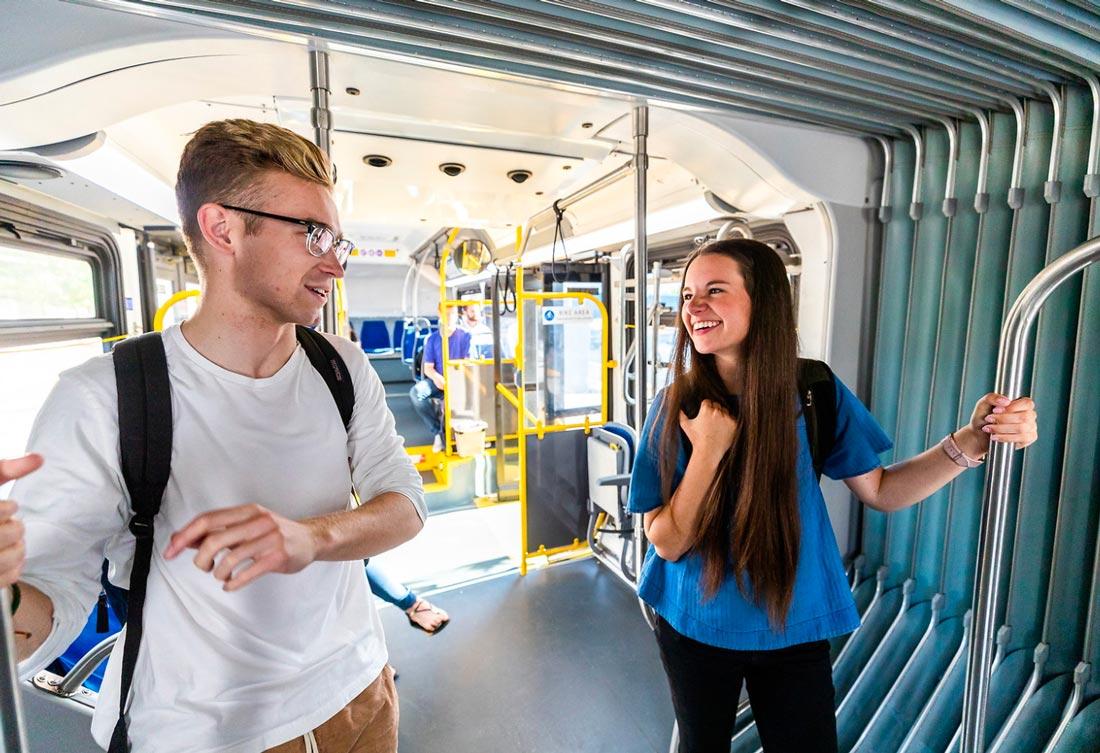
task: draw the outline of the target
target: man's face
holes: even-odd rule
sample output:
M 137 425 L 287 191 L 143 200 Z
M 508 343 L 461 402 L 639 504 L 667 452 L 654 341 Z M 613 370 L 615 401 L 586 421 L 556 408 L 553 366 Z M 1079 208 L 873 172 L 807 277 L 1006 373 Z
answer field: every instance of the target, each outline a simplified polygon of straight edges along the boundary
M 481 310 L 479 305 L 470 305 L 465 308 L 465 318 L 468 325 L 475 325 L 479 323 L 481 319 Z
M 334 280 L 343 276 L 344 271 L 331 251 L 317 258 L 309 253 L 306 242 L 308 231 L 305 226 L 273 219 L 262 219 L 254 235 L 245 236 L 233 269 L 233 282 L 239 295 L 254 303 L 260 315 L 282 324 L 289 323 L 312 325 L 319 321 L 323 307 L 333 292 Z M 258 210 L 305 220 L 329 227 L 339 237 L 342 231 L 337 211 L 330 192 L 326 187 L 281 172 L 271 171 L 262 178 L 264 187 L 247 206 Z

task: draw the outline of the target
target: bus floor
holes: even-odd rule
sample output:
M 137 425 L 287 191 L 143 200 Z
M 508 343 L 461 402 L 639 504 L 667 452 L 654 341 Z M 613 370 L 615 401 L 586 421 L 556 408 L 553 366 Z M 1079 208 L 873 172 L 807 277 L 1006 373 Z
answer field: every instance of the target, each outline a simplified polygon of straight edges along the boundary
M 402 612 L 389 606 L 381 612 L 401 703 L 400 749 L 414 753 L 445 750 L 454 753 L 574 753 L 665 753 L 673 720 L 671 702 L 654 639 L 643 618 L 633 593 L 594 560 L 587 559 L 529 572 L 525 577 L 512 572 L 433 594 L 430 599 L 449 612 L 452 623 L 433 637 L 411 628 Z

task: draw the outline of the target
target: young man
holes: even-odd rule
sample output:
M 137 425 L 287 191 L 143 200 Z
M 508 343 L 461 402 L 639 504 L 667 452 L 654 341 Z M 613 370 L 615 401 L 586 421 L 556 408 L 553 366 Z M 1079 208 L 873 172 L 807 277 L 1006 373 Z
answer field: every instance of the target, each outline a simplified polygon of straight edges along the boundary
M 203 295 L 195 317 L 163 333 L 172 394 L 173 440 L 170 477 L 155 524 L 154 551 L 144 612 L 144 631 L 128 704 L 128 731 L 133 750 L 141 753 L 303 751 L 316 739 L 321 751 L 396 751 L 398 707 L 381 626 L 362 568 L 362 560 L 397 546 L 420 531 L 425 514 L 421 481 L 397 436 L 380 381 L 360 349 L 343 338 L 328 337 L 351 371 L 356 403 L 347 431 L 323 378 L 296 342 L 295 324 L 316 324 L 352 245 L 341 237 L 328 161 L 316 146 L 284 128 L 241 120 L 210 123 L 196 132 L 182 155 L 176 189 L 185 239 L 200 271 Z M 116 386 L 112 357 L 107 354 L 63 374 L 38 416 L 28 445 L 48 458 L 42 470 L 16 483 L 11 495 L 20 505 L 26 553 L 14 617 L 24 677 L 50 662 L 79 633 L 99 590 L 99 562 L 107 555 L 112 583 L 127 586 L 135 539 L 127 529 L 131 506 L 120 471 Z M 121 638 L 112 657 L 92 724 L 93 736 L 106 748 L 118 715 Z M 348 495 L 354 487 L 364 504 L 352 510 Z

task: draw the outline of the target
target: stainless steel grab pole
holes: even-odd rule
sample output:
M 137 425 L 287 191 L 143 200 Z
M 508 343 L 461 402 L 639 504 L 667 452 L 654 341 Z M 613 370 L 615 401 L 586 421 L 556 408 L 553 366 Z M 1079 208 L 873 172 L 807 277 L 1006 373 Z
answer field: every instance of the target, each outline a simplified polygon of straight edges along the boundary
M 962 721 L 962 743 L 959 753 L 984 753 L 986 704 L 988 698 L 993 644 L 1007 527 L 1007 506 L 1013 461 L 1012 446 L 1001 443 L 991 443 L 983 499 L 982 521 L 979 537 L 979 560 L 973 600 L 974 618 L 971 624 Z M 1011 398 L 1019 397 L 1023 382 L 1029 332 L 1044 302 L 1059 285 L 1100 258 L 1100 235 L 1087 241 L 1044 268 L 1020 293 L 1007 316 L 1001 334 L 997 371 L 996 388 L 999 393 Z
M 634 252 L 634 299 L 635 389 L 634 394 L 636 401 L 634 408 L 635 428 L 640 433 L 644 425 L 648 404 L 647 342 L 646 337 L 647 313 L 647 276 L 649 271 L 646 222 L 648 157 L 647 152 L 647 141 L 649 125 L 649 113 L 647 105 L 640 105 L 633 108 L 634 166 L 635 226 L 633 246 Z
M 331 161 L 331 113 L 329 101 L 330 92 L 328 52 L 312 43 L 309 50 L 311 102 L 310 114 L 315 143 Z M 347 332 L 338 332 L 336 299 L 337 291 L 334 287 L 322 315 L 322 329 L 330 333 L 346 336 Z M 334 165 L 332 179 L 336 179 Z
M 649 126 L 649 113 L 647 105 L 638 105 L 633 110 L 635 201 L 635 230 L 633 243 L 634 301 L 635 398 L 633 407 L 635 428 L 640 438 L 649 405 L 648 397 L 647 350 L 646 332 L 647 316 L 647 296 L 646 286 L 648 270 L 647 209 L 647 171 L 648 165 L 647 142 Z M 646 550 L 646 541 L 642 515 L 636 514 L 634 518 L 634 559 L 635 577 L 639 584 Z M 640 606 L 648 624 L 652 618 L 644 604 L 639 600 Z
M 3 666 L 3 676 L 0 680 L 0 723 L 4 753 L 25 753 L 28 749 L 24 729 L 18 675 L 17 659 L 11 615 L 11 600 L 7 589 L 0 589 L 0 662 Z

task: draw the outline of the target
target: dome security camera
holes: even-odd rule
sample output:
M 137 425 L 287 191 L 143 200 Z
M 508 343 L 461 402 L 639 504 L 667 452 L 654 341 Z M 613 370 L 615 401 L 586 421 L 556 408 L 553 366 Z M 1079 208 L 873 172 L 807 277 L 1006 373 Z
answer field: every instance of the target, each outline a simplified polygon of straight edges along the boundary
M 532 177 L 531 171 L 524 169 L 518 169 L 507 172 L 507 177 L 514 182 L 518 184 L 522 184 Z

